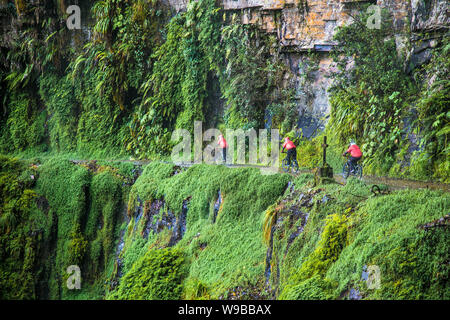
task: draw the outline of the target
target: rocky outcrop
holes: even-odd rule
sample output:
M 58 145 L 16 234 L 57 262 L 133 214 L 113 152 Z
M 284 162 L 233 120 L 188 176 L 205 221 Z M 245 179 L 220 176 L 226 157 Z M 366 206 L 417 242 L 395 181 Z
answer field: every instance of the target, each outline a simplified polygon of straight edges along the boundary
M 337 44 L 332 40 L 337 27 L 350 23 L 353 15 L 360 11 L 363 4 L 374 4 L 387 9 L 392 15 L 394 26 L 398 33 L 396 37 L 399 50 L 403 50 L 407 41 L 413 41 L 413 48 L 409 55 L 411 69 L 428 61 L 431 56 L 430 49 L 436 45 L 432 40 L 419 43 L 412 39 L 405 38 L 406 31 L 410 27 L 412 32 L 424 32 L 435 30 L 448 29 L 448 0 L 413 0 L 409 1 L 399 0 L 218 0 L 225 12 L 237 14 L 243 24 L 253 24 L 257 25 L 266 32 L 276 36 L 284 54 L 284 60 L 294 74 L 297 92 L 297 102 L 300 113 L 299 126 L 306 136 L 310 136 L 325 126 L 324 116 L 329 113 L 330 109 L 327 91 L 331 83 L 328 76 L 333 67 L 328 52 Z M 316 70 L 308 75 L 306 82 L 304 66 L 307 58 L 305 52 L 314 51 L 319 54 Z M 188 0 L 167 0 L 176 11 L 182 11 L 186 9 Z
M 419 66 L 429 61 L 432 57 L 432 50 L 438 46 L 442 33 L 448 31 L 449 27 L 449 5 L 447 0 L 431 0 L 427 1 L 421 0 L 412 0 L 411 3 L 411 22 L 410 20 L 412 36 L 410 40 L 412 44 L 412 48 L 408 55 L 409 64 L 406 71 L 410 72 Z
M 411 0 L 411 31 L 416 32 L 426 32 L 438 30 L 448 30 L 449 24 L 449 4 L 447 0 Z
M 352 15 L 359 11 L 362 4 L 372 3 L 388 9 L 393 15 L 395 26 L 399 29 L 406 27 L 410 8 L 409 2 L 400 0 L 334 0 L 221 0 L 220 3 L 224 10 L 239 14 L 243 24 L 255 24 L 268 33 L 276 34 L 280 44 L 290 50 L 301 51 L 311 50 L 322 52 L 328 52 L 335 44 L 332 39 L 336 28 L 352 21 Z M 186 10 L 188 0 L 167 0 L 176 11 Z

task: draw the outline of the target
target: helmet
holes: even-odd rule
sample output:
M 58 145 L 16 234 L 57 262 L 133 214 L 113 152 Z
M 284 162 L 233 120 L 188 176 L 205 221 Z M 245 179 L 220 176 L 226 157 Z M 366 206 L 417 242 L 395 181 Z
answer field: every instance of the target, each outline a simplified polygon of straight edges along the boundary
M 290 138 L 286 136 L 284 139 L 284 141 L 290 140 L 288 139 Z
M 351 140 L 349 144 L 351 147 L 351 145 L 355 145 L 356 144 L 354 140 Z

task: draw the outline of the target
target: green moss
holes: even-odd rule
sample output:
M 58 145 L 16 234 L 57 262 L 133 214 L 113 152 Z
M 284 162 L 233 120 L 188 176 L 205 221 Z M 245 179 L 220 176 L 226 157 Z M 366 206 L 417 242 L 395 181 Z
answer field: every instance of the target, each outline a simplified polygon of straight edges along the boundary
M 261 175 L 258 169 L 230 169 L 223 166 L 196 165 L 174 176 L 172 165 L 149 164 L 130 191 L 129 214 L 133 215 L 135 211 L 136 199 L 152 202 L 156 199 L 163 199 L 167 208 L 178 216 L 181 212 L 184 200 L 189 200 L 186 222 L 186 233 L 177 246 L 184 248 L 188 254 L 190 267 L 187 279 L 196 279 L 209 288 L 208 294 L 212 297 L 217 297 L 236 285 L 248 285 L 257 283 L 263 277 L 265 249 L 261 236 L 262 225 L 265 209 L 279 197 L 281 196 L 287 185 L 289 175 Z M 210 204 L 217 200 L 219 190 L 221 191 L 222 205 L 217 215 L 216 222 L 212 223 L 212 212 Z M 162 233 L 156 237 L 149 237 L 149 243 L 158 243 L 158 247 L 167 245 L 168 238 Z M 135 227 L 134 217 L 130 222 L 128 235 L 131 235 Z M 132 236 L 127 239 L 125 247 L 134 240 L 136 236 Z
M 448 289 L 441 281 L 448 276 L 448 269 L 443 262 L 448 258 L 448 233 L 440 229 L 425 231 L 418 227 L 439 218 L 446 214 L 449 208 L 449 198 L 447 194 L 439 192 L 409 190 L 382 197 L 370 199 L 365 203 L 354 217 L 357 228 L 352 234 L 349 245 L 343 251 L 339 259 L 330 269 L 326 276 L 339 281 L 339 290 L 345 290 L 352 282 L 358 285 L 363 265 L 378 265 L 381 271 L 381 290 L 365 290 L 368 298 L 396 299 L 442 299 L 448 295 Z M 435 242 L 431 243 L 432 238 Z
M 326 217 L 325 227 L 322 233 L 318 246 L 303 264 L 299 271 L 300 276 L 308 278 L 316 274 L 324 274 L 333 263 L 338 259 L 339 255 L 347 243 L 347 227 L 346 223 L 347 221 L 346 217 L 337 214 L 333 214 Z
M 23 151 L 27 148 L 31 148 L 30 152 L 42 152 L 46 151 L 47 147 L 45 144 L 45 125 L 47 114 L 46 110 L 36 110 L 35 101 L 31 99 L 29 95 L 25 93 L 14 93 L 10 97 L 9 102 L 5 111 L 8 110 L 8 113 L 5 113 L 6 117 L 5 126 L 1 132 L 4 137 L 0 140 L 0 151 L 9 153 L 13 152 Z
M 229 168 L 222 166 L 197 165 L 175 174 L 172 164 L 150 163 L 131 189 L 128 199 L 133 206 L 128 226 L 119 219 L 119 213 L 123 212 L 124 178 L 111 166 L 102 166 L 92 171 L 61 158 L 45 160 L 39 168 L 32 163 L 0 156 L 0 213 L 1 243 L 0 284 L 13 290 L 0 290 L 1 298 L 100 299 L 105 296 L 109 299 L 211 299 L 230 296 L 236 287 L 251 289 L 263 293 L 265 262 L 271 227 L 275 226 L 270 284 L 279 289 L 276 293 L 280 299 L 335 299 L 344 297 L 350 289 L 356 288 L 365 299 L 448 299 L 448 233 L 445 227 L 422 227 L 448 213 L 450 200 L 447 193 L 424 190 L 407 190 L 374 197 L 369 186 L 359 179 L 348 179 L 346 185 L 323 184 L 313 187 L 313 175 L 306 174 L 293 178 L 286 174 L 261 175 L 259 170 L 251 168 Z M 166 228 L 156 235 L 152 232 L 144 239 L 141 234 L 146 222 L 145 216 L 150 203 L 162 199 L 165 205 L 152 219 L 161 219 L 169 210 L 179 217 L 187 200 L 186 232 L 174 248 L 167 248 L 173 231 Z M 106 290 L 105 284 L 118 274 L 114 246 L 121 230 L 125 232 L 123 249 L 120 255 L 123 275 L 115 289 Z M 82 290 L 68 290 L 65 285 L 67 278 L 66 267 L 72 264 L 80 265 L 82 275 Z M 375 265 L 380 268 L 381 284 L 380 289 L 370 289 L 360 276 L 364 268 Z M 220 191 L 222 201 L 214 223 L 214 205 Z M 134 212 L 142 202 L 144 214 L 138 219 Z M 295 186 L 286 189 L 291 178 Z M 301 233 L 293 237 L 300 227 Z
M 183 270 L 183 264 L 184 260 L 182 251 L 175 249 L 162 249 L 160 250 L 151 250 L 134 263 L 131 269 L 121 280 L 119 287 L 107 297 L 108 299 L 147 300 L 167 300 L 180 299 L 182 290 Z
M 50 143 L 51 148 L 58 151 L 74 151 L 76 146 L 77 116 L 78 108 L 74 93 L 73 86 L 66 77 L 60 77 L 52 72 L 47 72 L 40 77 L 39 82 L 39 94 L 45 104 L 50 117 L 48 122 Z
M 288 285 L 280 295 L 278 298 L 280 300 L 328 300 L 333 298 L 333 286 L 330 281 L 318 275 L 314 276 L 294 285 Z
M 122 207 L 122 196 L 121 181 L 109 171 L 105 171 L 93 176 L 91 184 L 91 198 L 92 200 L 91 209 L 87 218 L 86 229 L 86 235 L 93 239 L 99 239 L 102 243 L 102 250 L 105 259 L 105 263 L 108 261 L 113 250 L 114 240 L 116 235 L 118 215 Z M 91 259 L 94 265 L 98 263 L 98 260 Z
M 445 216 L 449 209 L 449 197 L 447 193 L 424 190 L 409 190 L 392 192 L 387 195 L 375 197 L 370 193 L 370 186 L 357 179 L 349 179 L 344 187 L 336 184 L 325 184 L 312 188 L 310 184 L 303 182 L 306 177 L 298 177 L 293 193 L 289 193 L 277 204 L 278 218 L 284 223 L 276 225 L 273 242 L 272 270 L 270 280 L 273 287 L 279 286 L 278 299 L 337 299 L 346 298 L 350 289 L 358 289 L 363 299 L 444 299 L 448 297 L 449 291 L 445 283 L 448 278 L 449 269 L 444 261 L 448 261 L 448 233 L 445 227 L 432 227 L 426 230 L 422 226 Z M 380 270 L 381 285 L 379 289 L 369 288 L 367 282 L 362 279 L 362 272 L 369 266 L 378 266 Z M 295 224 L 289 221 L 290 210 L 301 211 L 303 216 L 307 213 L 307 222 L 302 228 L 302 232 L 289 244 L 291 236 L 305 221 L 300 218 Z
M 84 167 L 72 164 L 70 161 L 62 159 L 54 159 L 43 163 L 39 170 L 39 179 L 36 186 L 37 192 L 48 200 L 49 206 L 49 214 L 55 217 L 56 225 L 52 226 L 53 220 L 47 228 L 54 228 L 57 240 L 54 255 L 54 264 L 50 266 L 46 273 L 48 277 L 53 278 L 48 280 L 50 284 L 50 299 L 67 298 L 74 299 L 93 295 L 97 296 L 102 287 L 102 279 L 107 278 L 106 272 L 112 262 L 113 245 L 118 235 L 118 228 L 117 217 L 122 208 L 122 196 L 121 181 L 112 172 L 107 170 L 93 175 Z M 81 292 L 67 290 L 63 280 L 67 277 L 66 270 L 68 266 L 73 264 L 77 265 L 81 268 L 84 287 Z
M 199 280 L 194 278 L 188 278 L 183 285 L 183 290 L 182 299 L 189 300 L 209 300 L 210 296 L 208 292 L 208 288 L 206 284 Z
M 81 234 L 79 225 L 76 225 L 73 229 L 71 235 L 71 239 L 68 246 L 68 255 L 67 262 L 71 265 L 79 265 L 82 261 L 84 257 L 88 243 L 85 239 L 83 235 Z
M 36 195 L 34 191 L 28 188 L 32 187 L 32 183 L 24 179 L 19 179 L 22 172 L 26 169 L 26 164 L 17 159 L 5 157 L 0 155 L 0 299 L 32 299 L 36 298 L 35 286 L 38 280 L 35 271 L 35 264 L 37 260 L 37 252 L 39 243 L 37 237 L 32 235 L 36 230 L 34 223 L 34 217 L 31 213 L 33 208 Z
M 344 215 L 332 214 L 325 218 L 325 226 L 317 246 L 311 254 L 305 259 L 298 271 L 292 275 L 288 281 L 289 285 L 286 286 L 280 294 L 280 299 L 291 299 L 293 295 L 299 298 L 310 297 L 317 297 L 317 291 L 310 292 L 311 288 L 316 288 L 310 283 L 317 284 L 319 281 L 320 285 L 316 289 L 320 291 L 324 286 L 327 281 L 314 278 L 314 276 L 319 276 L 323 278 L 330 266 L 338 259 L 341 252 L 347 243 L 347 219 Z M 326 300 L 329 295 L 321 295 Z M 295 282 L 295 285 L 290 284 Z

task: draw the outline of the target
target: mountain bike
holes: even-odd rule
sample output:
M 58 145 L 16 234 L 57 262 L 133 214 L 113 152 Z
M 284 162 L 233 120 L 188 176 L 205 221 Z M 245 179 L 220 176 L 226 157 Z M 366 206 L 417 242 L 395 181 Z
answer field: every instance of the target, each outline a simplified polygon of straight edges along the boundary
M 289 166 L 287 159 L 287 157 L 285 157 L 282 161 L 282 170 L 285 172 L 290 172 L 291 167 L 292 168 L 292 172 L 295 173 L 296 173 L 299 171 L 299 167 L 298 163 L 296 159 L 291 159 L 291 163 Z M 287 152 L 283 152 L 281 153 L 285 153 Z
M 349 162 L 349 156 L 347 156 L 347 160 L 343 167 L 343 169 L 342 174 L 344 179 L 346 179 L 351 175 L 352 175 L 360 179 L 362 178 L 363 169 L 361 165 L 358 163 L 354 166 L 353 170 L 351 170 L 351 166 Z

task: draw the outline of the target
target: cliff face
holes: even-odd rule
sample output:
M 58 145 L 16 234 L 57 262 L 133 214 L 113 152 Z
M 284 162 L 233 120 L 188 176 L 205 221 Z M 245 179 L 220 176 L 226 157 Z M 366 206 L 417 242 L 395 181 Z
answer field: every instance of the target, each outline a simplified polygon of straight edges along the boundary
M 431 51 L 437 44 L 433 36 L 423 39 L 419 34 L 426 32 L 438 33 L 448 29 L 448 2 L 444 0 L 413 0 L 409 1 L 401 0 L 217 0 L 226 13 L 238 15 L 242 24 L 254 24 L 267 33 L 275 36 L 281 48 L 283 60 L 290 68 L 294 76 L 293 82 L 296 89 L 296 98 L 300 113 L 299 126 L 308 137 L 318 129 L 322 129 L 325 124 L 322 119 L 330 112 L 330 106 L 327 91 L 332 81 L 327 77 L 333 68 L 329 53 L 336 44 L 333 39 L 337 27 L 350 23 L 353 15 L 361 10 L 362 5 L 370 3 L 387 9 L 392 15 L 397 33 L 396 38 L 399 51 L 411 48 L 407 55 L 408 60 L 405 64 L 409 71 L 431 59 Z M 82 14 L 82 32 L 74 34 L 70 42 L 72 46 L 79 45 L 90 38 L 92 21 L 89 14 Z M 7 15 L 0 14 L 1 18 L 2 39 L 0 39 L 0 46 L 6 50 L 2 44 L 7 42 L 15 21 L 10 21 Z M 189 0 L 163 0 L 177 12 L 186 10 Z M 307 71 L 307 52 L 314 52 L 318 55 L 314 70 Z M 89 12 L 91 4 L 87 1 L 79 0 L 72 2 L 82 7 L 82 12 Z M 16 9 L 5 1 L 1 1 L 1 13 Z M 67 1 L 59 2 L 61 12 L 65 12 Z M 39 12 L 35 12 L 34 16 L 39 20 Z
M 233 11 L 240 15 L 243 24 L 256 24 L 269 33 L 276 34 L 282 46 L 299 51 L 311 49 L 322 52 L 327 51 L 335 44 L 332 40 L 336 27 L 346 24 L 352 20 L 352 15 L 360 10 L 362 4 L 370 3 L 388 9 L 393 17 L 395 26 L 399 32 L 405 31 L 409 25 L 412 32 L 421 32 L 448 28 L 448 2 L 444 0 L 433 0 L 429 1 L 419 0 L 406 1 L 402 0 L 220 0 L 221 5 L 225 11 Z M 188 0 L 166 0 L 177 11 L 182 11 L 186 9 Z
M 220 0 L 222 6 L 225 11 L 237 14 L 243 24 L 255 24 L 268 33 L 275 35 L 284 53 L 284 60 L 294 73 L 297 92 L 297 100 L 301 116 L 299 120 L 299 125 L 307 135 L 313 134 L 315 130 L 323 128 L 324 124 L 320 119 L 327 115 L 330 110 L 327 91 L 331 83 L 327 76 L 333 67 L 328 53 L 337 44 L 332 40 L 337 27 L 351 22 L 354 14 L 361 10 L 361 5 L 369 3 L 388 9 L 393 18 L 395 29 L 399 32 L 396 36 L 399 51 L 403 49 L 408 41 L 411 41 L 412 49 L 408 56 L 412 63 L 412 67 L 422 64 L 430 58 L 430 52 L 426 50 L 434 46 L 433 40 L 417 43 L 421 38 L 415 34 L 426 32 L 444 30 L 448 27 L 448 2 L 444 0 L 434 0 L 430 1 L 416 0 L 409 1 L 401 0 Z M 302 77 L 305 71 L 303 67 L 308 51 L 316 52 L 318 56 L 318 67 L 305 82 Z M 186 9 L 188 0 L 167 0 L 176 11 L 182 11 Z M 412 35 L 411 39 L 405 35 L 410 31 Z

